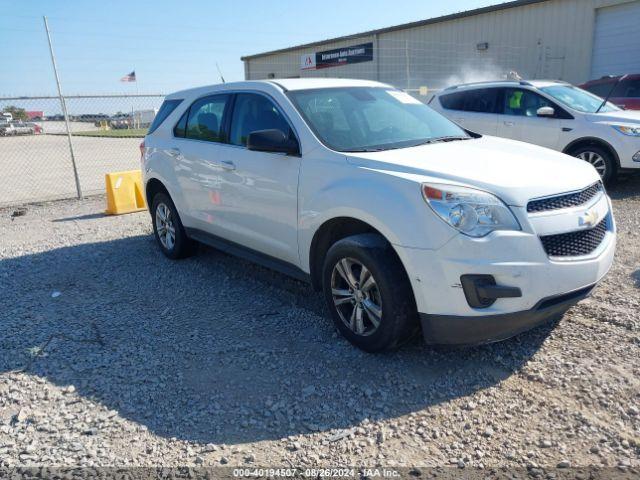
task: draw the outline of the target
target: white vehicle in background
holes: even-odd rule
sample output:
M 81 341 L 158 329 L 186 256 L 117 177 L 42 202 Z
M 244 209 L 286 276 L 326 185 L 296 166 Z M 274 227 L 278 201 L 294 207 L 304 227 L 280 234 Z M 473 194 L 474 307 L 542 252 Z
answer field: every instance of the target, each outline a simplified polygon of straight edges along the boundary
M 608 271 L 614 256 L 616 233 L 611 204 L 595 169 L 574 158 L 532 145 L 469 133 L 406 93 L 378 82 L 337 79 L 281 79 L 268 81 L 248 81 L 186 90 L 167 96 L 141 146 L 145 191 L 157 243 L 162 253 L 173 260 L 190 255 L 199 241 L 308 281 L 323 294 L 337 329 L 352 343 L 369 352 L 397 347 L 421 330 L 428 343 L 469 344 L 501 340 L 561 316 L 566 310 L 586 296 Z
M 4 123 L 13 121 L 13 117 L 11 113 L 7 112 L 2 112 L 0 120 L 0 122 Z
M 148 128 L 152 123 L 157 113 L 157 109 L 149 109 L 145 110 L 137 110 L 133 112 L 132 118 L 132 122 L 133 128 Z
M 0 123 L 0 135 L 3 136 L 31 135 L 35 133 L 36 128 L 31 125 L 19 122 L 10 122 L 8 123 Z
M 152 123 L 157 113 L 157 109 L 148 109 L 146 110 L 137 110 L 130 113 L 120 113 L 113 116 L 109 119 L 109 126 L 114 129 L 129 129 L 148 128 Z
M 553 149 L 579 158 L 592 164 L 606 184 L 616 179 L 617 172 L 640 169 L 640 112 L 623 110 L 595 95 L 564 82 L 554 81 L 495 81 L 453 86 L 441 91 L 432 98 L 429 105 L 466 129 L 477 133 L 518 140 Z M 552 167 L 547 174 L 552 175 L 557 174 Z

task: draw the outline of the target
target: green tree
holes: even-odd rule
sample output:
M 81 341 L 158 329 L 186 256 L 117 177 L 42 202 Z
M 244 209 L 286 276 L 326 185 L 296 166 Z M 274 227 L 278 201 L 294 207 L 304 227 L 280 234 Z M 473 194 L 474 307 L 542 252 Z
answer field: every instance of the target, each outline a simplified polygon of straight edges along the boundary
M 13 118 L 13 120 L 24 121 L 28 120 L 28 118 L 25 109 L 14 106 L 8 106 L 4 108 L 4 112 L 7 113 L 11 113 Z

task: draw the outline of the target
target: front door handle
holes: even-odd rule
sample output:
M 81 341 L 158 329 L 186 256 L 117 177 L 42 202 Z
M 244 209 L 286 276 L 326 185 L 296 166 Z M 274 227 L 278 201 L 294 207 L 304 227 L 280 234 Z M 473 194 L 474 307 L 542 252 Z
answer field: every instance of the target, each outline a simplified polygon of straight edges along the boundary
M 171 156 L 178 157 L 182 154 L 181 153 L 180 149 L 176 148 L 170 148 L 169 151 L 169 153 Z
M 233 171 L 231 170 L 235 170 L 235 164 L 231 161 L 226 160 L 222 160 L 220 163 L 220 165 L 223 169 Z
M 504 121 L 504 125 L 510 127 L 515 125 L 515 123 L 510 121 Z

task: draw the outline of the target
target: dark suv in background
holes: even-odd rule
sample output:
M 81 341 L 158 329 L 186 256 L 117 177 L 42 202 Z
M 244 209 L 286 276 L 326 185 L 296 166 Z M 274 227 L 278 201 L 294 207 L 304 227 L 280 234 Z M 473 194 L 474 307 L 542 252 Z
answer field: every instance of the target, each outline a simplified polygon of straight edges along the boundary
M 628 76 L 614 87 L 615 84 L 620 80 L 621 76 L 606 76 L 596 80 L 592 80 L 579 87 L 601 97 L 606 98 L 613 88 L 609 101 L 622 108 L 629 110 L 640 110 L 640 74 L 628 75 Z

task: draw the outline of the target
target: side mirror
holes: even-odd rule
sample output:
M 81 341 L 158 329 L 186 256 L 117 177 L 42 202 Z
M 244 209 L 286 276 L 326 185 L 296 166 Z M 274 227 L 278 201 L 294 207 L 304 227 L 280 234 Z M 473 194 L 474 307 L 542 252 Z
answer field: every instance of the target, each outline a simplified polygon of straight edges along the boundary
M 247 140 L 247 148 L 253 151 L 257 151 L 277 153 L 283 153 L 291 155 L 299 155 L 299 147 L 298 142 L 294 139 L 289 139 L 281 130 L 275 129 L 268 129 L 266 130 L 259 130 L 250 133 Z
M 542 107 L 537 110 L 537 116 L 540 117 L 551 117 L 555 116 L 555 110 L 553 107 L 545 106 L 546 107 Z

